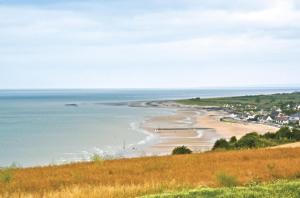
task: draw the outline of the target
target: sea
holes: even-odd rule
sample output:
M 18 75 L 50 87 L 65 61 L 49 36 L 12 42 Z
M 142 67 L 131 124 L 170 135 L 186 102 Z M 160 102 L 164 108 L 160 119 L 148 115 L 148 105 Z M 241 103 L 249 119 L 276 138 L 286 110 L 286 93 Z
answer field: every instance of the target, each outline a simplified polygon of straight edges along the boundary
M 145 120 L 155 116 L 168 115 L 174 113 L 174 109 L 169 109 L 142 107 L 133 107 L 126 104 L 131 102 L 178 99 L 198 97 L 204 98 L 278 93 L 299 91 L 299 88 L 249 88 L 245 89 L 116 89 L 62 90 L 0 90 L 0 167 L 6 167 L 13 164 L 22 167 L 41 166 L 55 164 L 59 164 L 82 161 L 88 161 L 96 154 L 107 158 L 134 157 L 138 155 L 143 155 L 143 149 L 153 144 L 158 141 L 158 137 L 143 130 L 140 126 Z

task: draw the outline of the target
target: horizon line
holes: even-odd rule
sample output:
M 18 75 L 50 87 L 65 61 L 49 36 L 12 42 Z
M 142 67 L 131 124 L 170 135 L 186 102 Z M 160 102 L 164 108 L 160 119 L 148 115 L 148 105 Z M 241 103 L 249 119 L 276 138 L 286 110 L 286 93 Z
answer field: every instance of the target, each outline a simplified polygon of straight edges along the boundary
M 300 89 L 300 85 L 284 85 L 278 86 L 280 85 L 276 86 L 227 86 L 221 87 L 216 86 L 208 87 L 163 87 L 159 88 L 155 87 L 117 87 L 89 88 L 90 87 L 82 88 L 69 87 L 63 88 L 53 88 L 55 87 L 49 88 L 0 88 L 0 91 L 27 91 L 32 90 L 30 91 L 38 90 L 67 90 L 195 90 L 216 89 L 265 89 Z

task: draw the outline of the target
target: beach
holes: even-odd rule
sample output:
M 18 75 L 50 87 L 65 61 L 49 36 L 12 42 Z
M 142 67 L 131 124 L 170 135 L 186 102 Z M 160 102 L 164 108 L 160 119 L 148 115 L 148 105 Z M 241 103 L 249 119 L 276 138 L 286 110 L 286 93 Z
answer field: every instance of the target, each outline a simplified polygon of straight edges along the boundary
M 247 133 L 254 132 L 261 134 L 268 132 L 276 132 L 279 128 L 267 125 L 247 122 L 226 122 L 219 120 L 230 115 L 228 113 L 215 107 L 205 107 L 181 105 L 171 101 L 165 101 L 163 102 L 155 102 L 143 103 L 144 108 L 146 106 L 165 108 L 170 108 L 174 110 L 174 114 L 173 115 L 153 117 L 145 121 L 142 126 L 143 129 L 158 136 L 159 136 L 159 142 L 145 149 L 146 155 L 169 155 L 175 147 L 182 146 L 186 146 L 196 152 L 202 152 L 211 150 L 216 140 L 222 138 L 229 138 L 233 136 L 239 138 Z
M 215 140 L 223 136 L 224 131 L 205 129 L 206 128 L 217 128 L 221 123 L 202 122 L 203 116 L 212 111 L 221 112 L 216 108 L 193 106 L 185 106 L 174 102 L 175 99 L 180 99 L 198 97 L 227 97 L 239 95 L 283 92 L 288 90 L 233 90 L 22 90 L 0 90 L 0 131 L 1 135 L 0 142 L 0 166 L 10 166 L 13 162 L 25 167 L 53 164 L 58 164 L 90 160 L 92 156 L 96 154 L 107 157 L 136 157 L 148 155 L 160 155 L 169 154 L 175 146 L 185 145 L 198 152 L 210 150 Z M 154 131 L 158 128 L 173 128 L 181 130 L 164 130 Z
M 207 111 L 205 114 L 198 119 L 199 125 L 203 127 L 212 128 L 222 137 L 225 138 L 229 138 L 235 135 L 238 139 L 247 133 L 252 132 L 256 132 L 259 134 L 263 134 L 269 132 L 276 132 L 279 128 L 265 124 L 261 124 L 242 121 L 240 122 L 229 122 L 221 121 L 219 120 L 223 117 L 229 116 L 229 114 L 223 111 Z

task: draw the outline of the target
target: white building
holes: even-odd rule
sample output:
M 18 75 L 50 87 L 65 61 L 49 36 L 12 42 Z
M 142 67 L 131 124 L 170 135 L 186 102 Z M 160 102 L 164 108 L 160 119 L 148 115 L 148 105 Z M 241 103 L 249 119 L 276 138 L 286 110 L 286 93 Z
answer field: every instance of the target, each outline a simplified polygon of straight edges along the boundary
M 279 115 L 275 117 L 275 122 L 278 124 L 284 125 L 285 124 L 289 124 L 289 116 L 287 116 L 283 114 L 279 114 Z
M 267 122 L 272 122 L 273 120 L 269 115 L 266 119 Z
M 300 121 L 300 112 L 295 114 L 294 114 L 289 117 L 289 122 L 294 123 L 298 123 L 299 125 Z

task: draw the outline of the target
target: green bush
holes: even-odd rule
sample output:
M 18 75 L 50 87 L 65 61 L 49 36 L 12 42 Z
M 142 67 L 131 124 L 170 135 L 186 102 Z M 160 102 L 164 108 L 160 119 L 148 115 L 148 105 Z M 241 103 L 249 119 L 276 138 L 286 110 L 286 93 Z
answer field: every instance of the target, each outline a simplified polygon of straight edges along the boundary
M 295 127 L 292 132 L 292 138 L 296 141 L 300 141 L 300 130 L 299 129 L 295 129 Z
M 233 144 L 237 142 L 237 140 L 236 136 L 232 136 L 230 139 L 229 143 Z
M 236 177 L 228 174 L 224 172 L 221 172 L 217 174 L 216 177 L 218 184 L 224 187 L 234 187 L 238 185 L 239 183 Z
M 100 155 L 96 154 L 95 154 L 91 157 L 91 161 L 95 162 L 99 162 L 103 161 L 103 159 Z
M 282 127 L 282 128 L 278 130 L 275 134 L 276 139 L 282 139 L 286 138 L 287 139 L 291 139 L 293 138 L 293 134 L 291 130 L 287 127 Z
M 8 183 L 12 180 L 13 170 L 12 168 L 7 168 L 0 170 L 0 181 L 3 183 Z
M 230 148 L 230 144 L 228 143 L 226 139 L 220 139 L 216 141 L 213 147 L 213 150 L 220 149 L 229 149 Z
M 276 132 L 277 133 L 272 133 L 268 132 L 263 135 L 258 135 L 256 132 L 248 133 L 242 137 L 238 140 L 237 140 L 235 136 L 231 137 L 230 141 L 229 142 L 225 139 L 220 139 L 216 141 L 214 145 L 212 150 L 221 149 L 231 150 L 232 149 L 256 148 L 266 147 L 279 145 L 280 144 L 288 143 L 298 141 L 300 141 L 300 130 L 295 128 L 291 130 L 291 129 L 287 127 L 283 127 Z
M 180 146 L 182 147 L 177 147 L 173 149 L 172 154 L 172 155 L 187 154 L 191 154 L 192 152 L 190 149 L 185 146 Z
M 241 148 L 254 148 L 259 147 L 260 139 L 259 135 L 257 133 L 253 132 L 254 133 L 249 133 L 244 136 L 237 141 L 236 146 L 236 147 Z
M 268 132 L 262 135 L 261 136 L 261 137 L 269 139 L 275 139 L 276 138 L 276 134 L 274 133 Z

